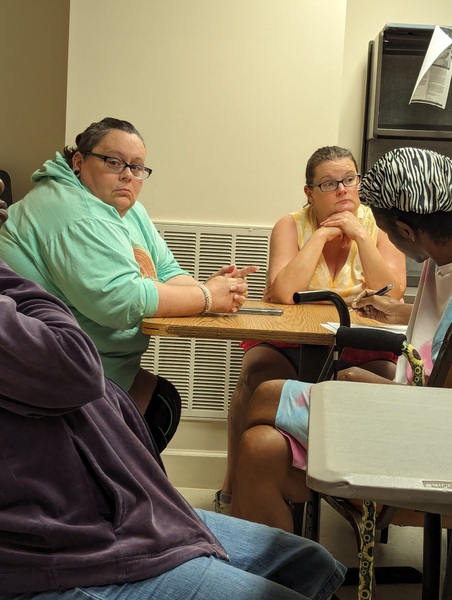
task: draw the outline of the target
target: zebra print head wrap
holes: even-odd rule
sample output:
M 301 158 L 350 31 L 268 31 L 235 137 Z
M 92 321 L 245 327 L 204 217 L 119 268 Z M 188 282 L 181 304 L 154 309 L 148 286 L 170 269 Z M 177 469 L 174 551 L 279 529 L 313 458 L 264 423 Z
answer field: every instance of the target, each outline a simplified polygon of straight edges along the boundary
M 414 148 L 398 148 L 387 153 L 380 159 L 363 178 L 360 187 L 360 197 L 363 203 L 376 208 L 388 209 L 395 208 L 402 211 L 425 214 L 441 211 L 452 211 L 452 159 L 430 150 Z

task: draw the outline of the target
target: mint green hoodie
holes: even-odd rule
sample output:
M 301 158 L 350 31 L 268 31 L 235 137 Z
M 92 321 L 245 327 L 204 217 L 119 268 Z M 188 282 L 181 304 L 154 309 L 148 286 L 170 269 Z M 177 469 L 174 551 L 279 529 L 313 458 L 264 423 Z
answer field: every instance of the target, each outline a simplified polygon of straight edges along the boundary
M 148 337 L 140 332 L 141 318 L 154 315 L 158 307 L 159 297 L 154 281 L 164 282 L 178 274 L 188 274 L 180 266 L 150 220 L 145 208 L 137 201 L 122 219 L 116 209 L 97 198 L 79 181 L 61 154 L 57 152 L 55 160 L 48 160 L 31 178 L 37 184 L 25 197 L 8 209 L 9 219 L 0 230 L 0 256 L 17 273 L 42 285 L 45 289 L 59 298 L 70 308 L 80 325 L 94 342 L 101 357 L 106 375 L 128 391 L 139 368 L 141 356 L 147 347 Z M 137 251 L 154 265 L 155 278 L 143 275 L 135 257 Z

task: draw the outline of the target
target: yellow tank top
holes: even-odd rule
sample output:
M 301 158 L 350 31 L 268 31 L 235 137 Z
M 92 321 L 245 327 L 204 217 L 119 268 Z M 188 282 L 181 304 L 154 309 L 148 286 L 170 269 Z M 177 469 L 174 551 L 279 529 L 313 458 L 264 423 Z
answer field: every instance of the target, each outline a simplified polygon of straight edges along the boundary
M 314 290 L 327 289 L 338 293 L 344 300 L 349 305 L 365 287 L 364 274 L 356 242 L 353 241 L 350 245 L 347 259 L 343 267 L 333 280 L 322 253 L 313 277 L 307 290 Z M 296 224 L 298 235 L 298 246 L 300 250 L 312 234 L 317 228 L 317 221 L 313 210 L 310 206 L 291 214 Z M 359 205 L 357 216 L 376 244 L 378 229 L 370 207 Z

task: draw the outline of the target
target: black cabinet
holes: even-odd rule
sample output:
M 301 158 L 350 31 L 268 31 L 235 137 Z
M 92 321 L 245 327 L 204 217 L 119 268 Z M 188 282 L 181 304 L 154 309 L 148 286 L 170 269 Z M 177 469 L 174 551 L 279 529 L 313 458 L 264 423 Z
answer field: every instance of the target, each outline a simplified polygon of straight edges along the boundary
M 431 149 L 452 157 L 452 94 L 449 95 L 445 109 L 427 104 L 409 103 L 413 91 L 434 30 L 434 25 L 387 24 L 374 41 L 369 42 L 366 95 L 365 117 L 363 139 L 362 170 L 366 171 L 387 151 L 397 147 L 412 146 Z

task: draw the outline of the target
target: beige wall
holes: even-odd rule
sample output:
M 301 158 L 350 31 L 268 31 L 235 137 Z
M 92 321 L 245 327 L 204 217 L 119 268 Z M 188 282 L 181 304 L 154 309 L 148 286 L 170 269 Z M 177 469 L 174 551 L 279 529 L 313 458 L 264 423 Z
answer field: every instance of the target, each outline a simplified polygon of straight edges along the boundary
M 428 4 L 421 0 L 327 0 L 317 1 L 282 0 L 136 0 L 133 11 L 141 16 L 132 23 L 120 0 L 79 0 L 71 3 L 67 122 L 67 141 L 73 141 L 74 136 L 90 122 L 108 114 L 132 120 L 146 138 L 153 174 L 140 197 L 153 219 L 260 225 L 272 225 L 281 215 L 303 204 L 304 165 L 311 152 L 321 145 L 338 143 L 351 149 L 360 160 L 368 44 L 387 22 L 452 24 L 451 0 L 436 0 Z
M 307 157 L 321 144 L 335 143 L 338 137 L 342 67 L 346 0 L 299 1 L 292 0 L 135 0 L 133 4 L 134 19 L 120 0 L 77 0 L 71 4 L 67 123 L 69 141 L 89 123 L 108 114 L 131 120 L 145 136 L 154 173 L 145 186 L 141 199 L 154 220 L 167 220 L 272 225 L 279 216 L 297 207 L 303 199 L 304 167 Z
M 135 19 L 119 0 L 0 0 L 2 26 L 0 75 L 2 84 L 0 166 L 12 174 L 15 198 L 21 198 L 30 187 L 30 173 L 92 121 L 108 114 L 131 119 L 146 137 L 153 174 L 141 197 L 153 219 L 268 225 L 303 201 L 303 172 L 306 159 L 318 145 L 336 143 L 350 148 L 360 158 L 367 46 L 387 22 L 452 24 L 450 0 L 397 0 L 324 0 L 320 2 L 291 0 L 137 0 L 133 3 Z
M 0 168 L 9 172 L 12 178 L 13 194 L 16 199 L 21 198 L 31 187 L 30 176 L 46 159 L 53 156 L 56 149 L 64 145 L 66 110 L 67 71 L 67 55 L 69 24 L 69 0 L 0 0 L 1 33 L 0 38 L 0 83 L 1 89 L 0 116 Z

